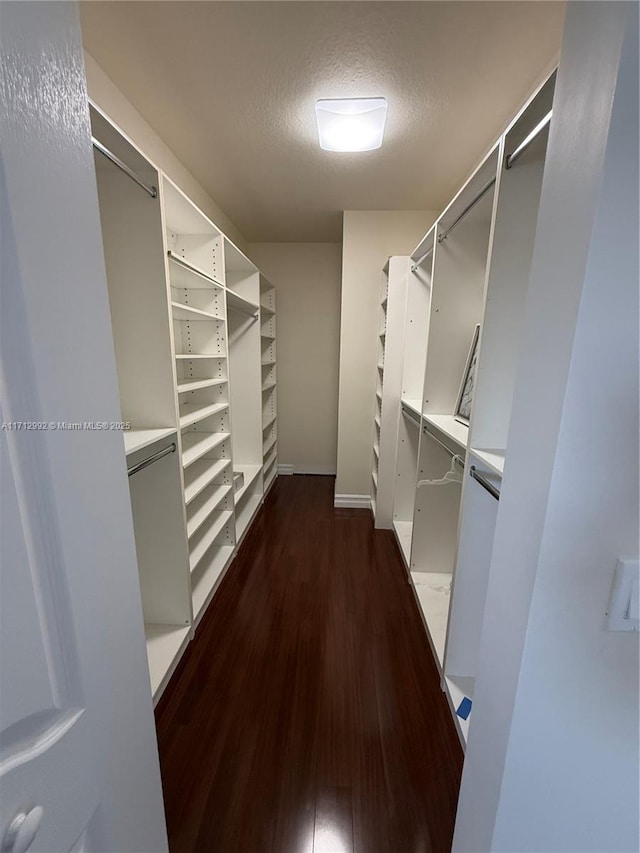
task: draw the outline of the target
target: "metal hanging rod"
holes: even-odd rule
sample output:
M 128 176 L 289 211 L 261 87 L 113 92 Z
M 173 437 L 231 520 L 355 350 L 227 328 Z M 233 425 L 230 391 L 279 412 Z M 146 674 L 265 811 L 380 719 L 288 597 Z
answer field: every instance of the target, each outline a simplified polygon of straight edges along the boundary
M 175 254 L 172 250 L 168 250 L 167 255 L 170 260 L 186 269 L 205 280 L 223 289 L 224 285 L 197 267 L 191 264 L 183 258 Z
M 227 288 L 226 292 L 227 298 L 227 307 L 230 309 L 246 315 L 250 317 L 255 321 L 259 315 L 260 306 L 256 305 L 233 291 Z
M 552 110 L 550 110 L 546 116 L 539 122 L 529 134 L 511 154 L 506 157 L 505 166 L 506 169 L 510 169 L 517 159 L 529 146 L 534 140 L 545 128 L 550 123 L 552 116 Z
M 425 260 L 432 254 L 434 250 L 433 244 L 430 249 L 416 260 L 411 267 L 411 271 L 415 273 Z
M 438 236 L 438 244 L 444 241 L 448 235 L 466 215 L 480 200 L 484 196 L 488 190 L 492 188 L 496 181 L 496 177 L 492 177 L 474 197 L 453 222 L 443 233 Z
M 430 431 L 426 425 L 423 428 L 423 434 L 429 436 L 432 440 L 438 444 L 450 455 L 452 459 L 456 459 L 461 466 L 464 467 L 464 463 L 463 458 L 465 452 L 463 448 L 461 453 L 456 453 L 453 451 Z
M 402 415 L 406 417 L 413 422 L 416 426 L 420 427 L 420 419 L 413 410 L 410 409 L 403 404 L 401 407 L 402 411 Z
M 112 162 L 137 184 L 149 194 L 152 198 L 156 198 L 158 194 L 157 188 L 146 184 L 133 170 L 98 140 L 92 136 L 92 141 L 93 147 L 101 153 Z
M 127 471 L 129 477 L 152 464 L 167 455 L 176 451 L 176 444 L 175 442 L 160 450 L 138 463 L 128 468 Z
M 477 471 L 476 467 L 472 465 L 469 470 L 470 476 L 476 480 L 483 488 L 497 500 L 500 500 L 500 490 L 486 479 Z

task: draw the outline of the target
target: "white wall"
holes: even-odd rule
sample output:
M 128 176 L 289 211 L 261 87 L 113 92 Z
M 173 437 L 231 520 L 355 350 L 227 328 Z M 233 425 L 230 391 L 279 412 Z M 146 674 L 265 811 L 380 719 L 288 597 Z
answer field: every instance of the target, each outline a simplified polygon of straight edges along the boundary
M 380 292 L 383 268 L 389 256 L 410 254 L 436 218 L 437 211 L 344 211 L 343 242 L 338 423 L 338 455 L 336 496 L 356 496 L 354 505 L 358 503 L 358 496 L 369 496 L 370 487 L 377 353 Z M 348 506 L 349 497 L 340 497 L 338 502 Z
M 234 242 L 246 252 L 246 241 L 235 225 L 218 206 L 158 135 L 143 118 L 122 92 L 105 73 L 99 65 L 85 50 L 84 54 L 89 97 L 131 140 L 158 168 L 162 169 L 213 222 Z
M 638 634 L 606 632 L 605 613 L 617 557 L 638 557 L 638 25 L 636 4 L 569 3 L 532 267 L 521 360 L 509 434 L 509 455 L 500 502 L 470 731 L 453 850 L 468 853 L 528 851 L 532 853 L 620 853 L 639 850 L 638 725 Z M 621 39 L 628 14 L 626 53 L 617 79 Z
M 294 473 L 336 474 L 341 268 L 341 245 L 329 243 L 259 243 L 249 245 L 250 256 L 277 288 L 277 355 L 278 461 L 280 465 L 292 465 Z

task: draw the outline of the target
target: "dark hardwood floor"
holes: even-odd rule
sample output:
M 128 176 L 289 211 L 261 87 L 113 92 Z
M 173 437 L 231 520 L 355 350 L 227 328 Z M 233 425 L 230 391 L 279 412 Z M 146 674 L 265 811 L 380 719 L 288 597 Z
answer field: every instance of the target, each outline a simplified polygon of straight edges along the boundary
M 229 571 L 156 712 L 161 763 L 171 853 L 445 853 L 450 850 L 462 762 L 462 754 L 419 615 L 391 531 L 374 531 L 368 510 L 333 510 L 333 477 L 280 477 Z

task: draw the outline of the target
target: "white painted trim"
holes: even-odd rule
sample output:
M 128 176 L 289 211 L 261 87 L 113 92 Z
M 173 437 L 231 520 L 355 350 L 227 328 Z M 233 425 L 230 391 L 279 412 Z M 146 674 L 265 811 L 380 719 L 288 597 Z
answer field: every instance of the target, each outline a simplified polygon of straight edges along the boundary
M 334 508 L 346 508 L 369 509 L 371 508 L 371 499 L 370 495 L 344 494 L 336 494 L 334 498 Z
M 302 475 L 311 475 L 336 476 L 336 470 L 335 466 L 322 466 L 302 464 L 278 464 L 278 473 L 285 476 L 297 474 Z
M 337 475 L 335 466 L 296 465 L 295 465 L 293 465 L 293 474 L 321 475 L 326 477 L 326 475 L 333 476 Z

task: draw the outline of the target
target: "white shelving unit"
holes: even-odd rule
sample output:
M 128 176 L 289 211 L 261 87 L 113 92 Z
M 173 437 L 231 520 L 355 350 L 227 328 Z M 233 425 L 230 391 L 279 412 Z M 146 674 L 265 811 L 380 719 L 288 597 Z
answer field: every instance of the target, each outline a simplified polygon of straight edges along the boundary
M 260 320 L 262 380 L 262 420 L 263 424 L 262 447 L 262 456 L 264 475 L 264 490 L 266 494 L 277 478 L 277 384 L 276 361 L 276 311 L 275 288 L 260 274 Z
M 147 649 L 151 690 L 156 699 L 162 692 L 190 638 L 192 618 L 187 549 L 181 491 L 178 427 L 171 342 L 171 315 L 166 292 L 162 217 L 160 201 L 141 190 L 122 170 L 96 149 L 94 154 L 122 420 L 132 424 L 123 434 L 126 463 L 130 471 L 129 485 Z M 90 109 L 93 136 L 149 185 L 159 187 L 159 173 L 133 145 L 123 138 L 93 105 Z M 137 468 L 158 454 L 157 462 Z
M 393 291 L 383 289 L 376 397 L 372 489 L 372 505 L 378 519 L 382 490 L 393 488 L 393 527 L 463 746 L 472 721 L 474 682 L 502 478 L 506 463 L 509 420 L 544 165 L 549 122 L 507 167 L 508 158 L 551 111 L 555 79 L 552 75 L 459 192 L 412 254 L 407 280 L 405 319 L 396 338 L 389 322 Z M 454 413 L 475 327 L 481 325 L 470 423 L 463 423 Z M 390 359 L 402 355 L 401 392 L 395 400 L 391 394 Z M 387 440 L 395 446 L 393 474 L 380 466 Z M 396 420 L 385 420 L 386 399 L 392 400 Z
M 409 271 L 409 258 L 390 257 L 383 271 L 380 307 L 380 329 L 384 328 L 385 334 L 379 338 L 378 361 L 376 371 L 376 390 L 374 420 L 371 505 L 375 526 L 379 528 L 392 528 L 395 479 L 395 467 L 399 421 L 399 404 L 402 388 L 403 352 L 402 340 L 404 335 Z
M 493 213 L 493 240 L 487 272 L 484 310 L 466 470 L 480 478 L 466 476 L 460 516 L 454 588 L 449 617 L 449 627 L 444 672 L 451 705 L 456 704 L 455 685 L 460 685 L 468 699 L 473 699 L 477 662 L 499 501 L 494 496 L 500 492 L 507 455 L 507 438 L 520 342 L 521 323 L 524 313 L 548 136 L 548 123 L 507 170 L 506 159 L 552 109 L 555 73 L 540 90 L 505 135 L 498 179 L 497 203 Z M 461 739 L 465 742 L 472 715 L 465 721 L 455 715 Z
M 389 462 L 384 471 L 385 483 L 389 483 L 389 473 L 393 470 L 393 530 L 408 573 L 412 570 L 412 562 L 418 457 L 419 453 L 424 369 L 431 294 L 431 273 L 429 264 L 417 265 L 405 257 L 401 270 L 405 281 L 404 306 L 399 304 L 395 326 L 389 339 L 394 342 L 393 350 L 388 348 L 387 358 L 395 363 L 395 387 L 388 389 L 389 397 L 393 402 L 393 412 L 387 412 L 381 438 L 381 448 L 387 447 L 396 435 L 395 448 L 386 450 Z M 432 257 L 436 229 L 431 229 L 422 242 L 422 252 L 426 259 Z M 379 488 L 383 487 L 382 471 Z
M 484 301 L 484 287 L 489 251 L 495 182 L 500 150 L 495 148 L 454 199 L 438 220 L 432 262 L 431 307 L 421 404 L 422 425 L 418 459 L 418 485 L 416 493 L 411 564 L 411 578 L 433 652 L 440 671 L 444 673 L 446 640 L 453 578 L 457 551 L 458 529 L 469 428 L 454 417 L 458 394 L 476 324 L 481 323 Z
M 198 625 L 225 569 L 229 565 L 235 543 L 235 521 L 230 460 L 232 451 L 229 368 L 229 337 L 225 287 L 224 236 L 171 181 L 163 177 L 161 185 L 165 215 L 165 239 L 169 296 L 172 310 L 176 384 L 175 390 L 181 435 L 180 441 L 183 472 L 183 492 L 194 627 Z
M 95 160 L 120 394 L 122 419 L 132 425 L 123 435 L 127 464 L 132 471 L 129 482 L 145 624 L 151 688 L 154 701 L 158 700 L 264 499 L 263 464 L 266 460 L 268 484 L 273 482 L 276 468 L 275 375 L 275 294 L 272 286 L 264 287 L 257 267 L 165 176 L 157 170 L 96 108 L 90 107 L 93 135 L 148 186 L 156 187 L 155 196 L 143 190 L 126 171 L 96 149 Z M 234 491 L 234 471 L 242 473 L 243 484 Z M 273 417 L 266 426 L 262 418 L 273 408 Z
M 241 542 L 262 503 L 264 492 L 262 468 L 262 382 L 260 320 L 259 310 L 260 294 L 260 274 L 256 266 L 230 241 L 225 237 L 225 277 L 227 285 L 227 312 L 230 339 L 229 362 L 231 400 L 233 473 L 242 476 L 242 484 L 234 493 L 235 508 L 236 542 Z

